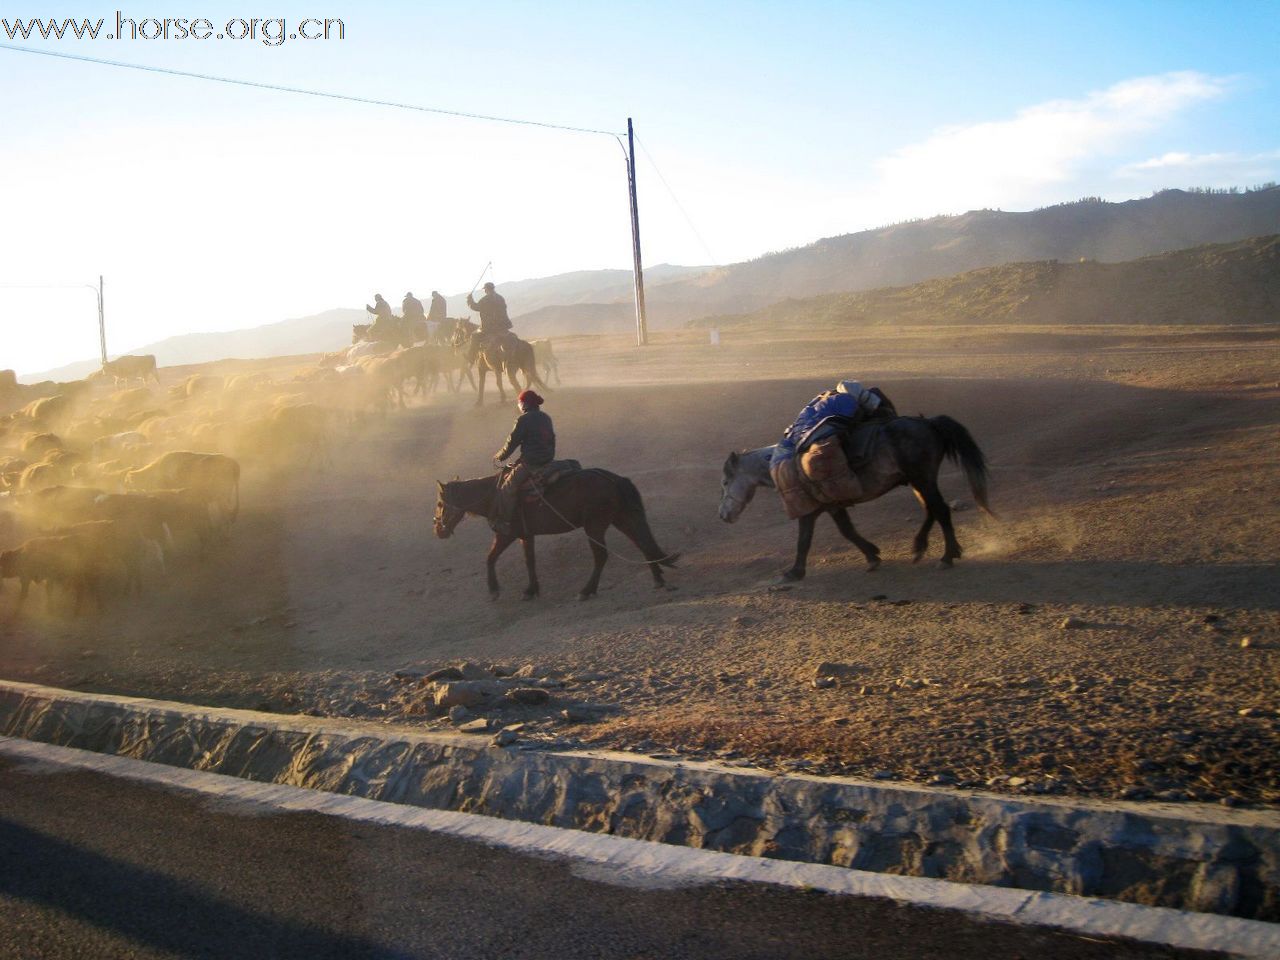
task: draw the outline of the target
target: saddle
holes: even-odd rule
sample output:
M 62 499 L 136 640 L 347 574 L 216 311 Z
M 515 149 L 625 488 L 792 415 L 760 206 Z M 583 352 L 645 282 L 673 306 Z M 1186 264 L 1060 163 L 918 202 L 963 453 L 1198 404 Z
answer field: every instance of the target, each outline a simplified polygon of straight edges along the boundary
M 521 492 L 522 499 L 528 503 L 538 503 L 544 493 L 558 482 L 583 469 L 579 461 L 572 459 L 564 460 L 554 460 L 541 467 L 531 471 L 527 482 Z

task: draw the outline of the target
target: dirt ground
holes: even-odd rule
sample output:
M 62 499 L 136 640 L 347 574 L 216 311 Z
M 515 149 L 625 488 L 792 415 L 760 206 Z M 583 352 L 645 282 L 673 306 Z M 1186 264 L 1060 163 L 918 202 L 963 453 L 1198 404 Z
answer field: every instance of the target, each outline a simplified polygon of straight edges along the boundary
M 515 414 L 512 405 L 443 395 L 335 438 L 333 466 L 277 469 L 246 462 L 242 511 L 231 541 L 202 563 L 191 559 L 136 598 L 77 621 L 44 614 L 35 595 L 30 616 L 0 625 L 0 676 L 85 689 L 447 728 L 450 719 L 430 716 L 422 673 L 456 662 L 532 667 L 551 689 L 550 703 L 489 711 L 495 726 L 521 722 L 520 737 L 559 746 L 586 744 L 762 767 L 1036 793 L 1257 804 L 1280 804 L 1280 456 L 1280 329 L 970 327 L 887 331 L 726 329 L 718 349 L 700 332 L 661 334 L 643 351 L 616 337 L 557 340 L 564 383 L 547 396 L 562 455 L 629 476 L 641 489 L 658 542 L 684 556 L 661 593 L 616 531 L 598 599 L 577 602 L 591 559 L 581 533 L 538 540 L 542 599 L 522 603 L 523 560 L 514 548 L 499 563 L 505 593 L 493 603 L 484 586 L 485 523 L 470 518 L 445 542 L 431 535 L 436 480 L 485 473 Z M 805 581 L 779 584 L 796 536 L 775 495 L 765 490 L 734 526 L 717 519 L 721 466 L 729 451 L 770 443 L 814 393 L 847 375 L 883 387 L 903 413 L 949 414 L 968 427 L 991 461 L 993 519 L 976 510 L 962 475 L 948 466 L 942 480 L 966 555 L 953 569 L 940 569 L 941 537 L 935 530 L 928 563 L 909 562 L 921 510 L 905 487 L 853 511 L 858 530 L 882 547 L 884 563 L 874 574 L 826 520 L 820 524 Z M 814 671 L 840 674 L 837 684 L 817 689 Z M 13 584 L 0 597 L 0 618 L 13 608 Z

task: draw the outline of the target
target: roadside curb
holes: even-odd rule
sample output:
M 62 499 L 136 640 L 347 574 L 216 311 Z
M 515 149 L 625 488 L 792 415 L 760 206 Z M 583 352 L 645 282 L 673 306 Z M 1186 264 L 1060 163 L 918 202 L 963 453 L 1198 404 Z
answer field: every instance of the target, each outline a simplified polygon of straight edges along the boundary
M 939 880 L 870 873 L 838 867 L 739 856 L 448 811 L 429 810 L 275 784 L 256 783 L 230 777 L 0 736 L 0 757 L 32 765 L 37 773 L 87 771 L 279 812 L 310 813 L 408 829 L 425 830 L 533 856 L 562 858 L 591 865 L 620 881 L 666 886 L 729 882 L 762 883 L 835 895 L 887 899 L 903 905 L 958 912 L 981 920 L 1058 929 L 1092 937 L 1115 938 L 1193 950 L 1218 951 L 1231 956 L 1259 960 L 1280 956 L 1280 925 L 1216 915 Z
M 454 811 L 687 847 L 891 875 L 894 881 L 929 878 L 1030 891 L 1042 891 L 1266 920 L 1280 916 L 1280 812 L 1231 810 L 1203 805 L 1156 805 L 1019 798 L 890 783 L 771 774 L 704 763 L 668 761 L 610 752 L 524 750 L 493 747 L 485 736 L 421 732 L 384 724 L 271 714 L 63 690 L 0 680 L 0 735 L 241 778 L 442 811 Z

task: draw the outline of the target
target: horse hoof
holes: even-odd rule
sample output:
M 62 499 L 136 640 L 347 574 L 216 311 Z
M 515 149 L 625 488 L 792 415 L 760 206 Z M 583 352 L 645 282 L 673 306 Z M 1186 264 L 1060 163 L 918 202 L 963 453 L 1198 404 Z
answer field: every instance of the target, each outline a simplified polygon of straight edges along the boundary
M 951 558 L 943 557 L 940 561 L 940 568 L 945 569 L 951 569 L 953 566 L 953 561 Z
M 497 601 L 500 596 L 500 592 L 496 590 L 490 590 L 490 597 L 491 601 Z
M 867 573 L 873 572 L 879 569 L 881 562 L 879 558 L 868 561 Z
M 806 571 L 797 571 L 794 567 L 783 572 L 780 577 L 780 582 L 796 582 L 804 579 Z
M 917 564 L 923 559 L 924 555 L 924 551 L 919 551 L 913 555 L 912 562 L 913 564 Z
M 528 601 L 536 599 L 539 595 L 539 591 L 529 591 L 527 590 L 522 593 L 522 600 Z
M 579 601 L 587 601 L 593 598 L 596 595 L 592 592 L 583 591 L 579 593 L 578 598 Z

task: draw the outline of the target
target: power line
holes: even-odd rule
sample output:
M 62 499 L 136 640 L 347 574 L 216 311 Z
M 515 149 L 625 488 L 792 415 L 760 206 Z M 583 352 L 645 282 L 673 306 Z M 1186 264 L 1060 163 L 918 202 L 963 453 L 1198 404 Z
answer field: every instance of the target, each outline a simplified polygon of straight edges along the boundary
M 687 212 L 664 177 L 656 162 L 641 139 L 637 136 L 636 140 L 666 190 L 705 252 L 715 266 L 720 266 L 720 262 L 711 250 Z
M 316 97 L 430 113 L 454 117 L 529 126 L 580 133 L 617 136 L 616 132 L 540 121 L 494 116 L 357 96 L 198 73 L 97 58 L 61 52 L 42 50 L 0 42 L 0 49 L 149 72 Z

